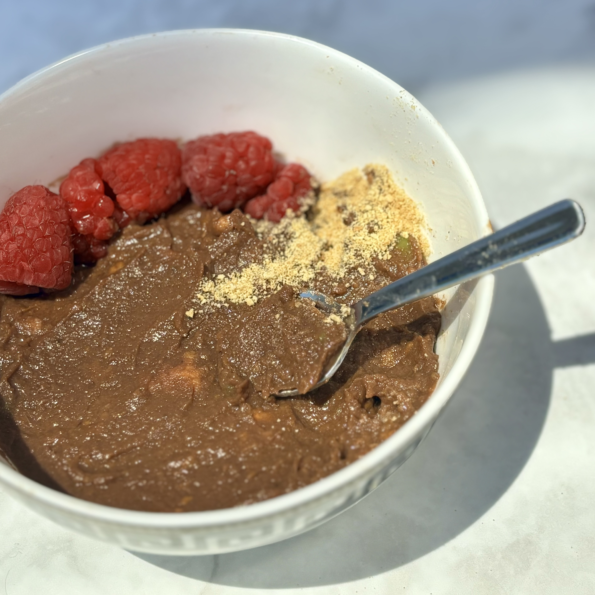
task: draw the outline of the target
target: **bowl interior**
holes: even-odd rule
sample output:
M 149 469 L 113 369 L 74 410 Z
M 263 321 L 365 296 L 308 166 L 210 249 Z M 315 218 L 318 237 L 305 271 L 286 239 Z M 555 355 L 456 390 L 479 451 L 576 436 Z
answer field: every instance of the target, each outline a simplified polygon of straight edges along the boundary
M 394 173 L 396 179 L 424 209 L 429 225 L 434 258 L 446 254 L 487 233 L 488 219 L 473 177 L 453 144 L 428 112 L 404 90 L 383 76 L 351 58 L 309 41 L 270 33 L 220 30 L 179 32 L 142 37 L 106 45 L 65 60 L 23 81 L 0 98 L 0 209 L 11 194 L 27 184 L 50 184 L 85 157 L 97 155 L 114 143 L 146 136 L 158 136 L 186 139 L 207 133 L 252 129 L 270 137 L 285 158 L 302 162 L 321 180 L 327 180 L 351 168 L 374 162 L 386 163 Z M 477 305 L 469 284 L 444 296 L 450 301 L 444 312 L 444 328 L 436 347 L 440 356 L 441 384 L 446 382 L 470 330 Z

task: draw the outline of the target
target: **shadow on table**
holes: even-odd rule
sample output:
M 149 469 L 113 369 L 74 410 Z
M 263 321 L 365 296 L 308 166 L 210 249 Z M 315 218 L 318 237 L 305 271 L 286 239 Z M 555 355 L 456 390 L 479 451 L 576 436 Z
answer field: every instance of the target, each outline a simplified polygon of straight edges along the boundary
M 405 564 L 434 550 L 455 537 L 482 517 L 485 523 L 491 522 L 489 515 L 484 516 L 514 481 L 531 455 L 540 435 L 549 405 L 554 367 L 595 362 L 595 336 L 552 343 L 545 313 L 536 291 L 524 267 L 518 266 L 497 274 L 494 304 L 484 339 L 472 366 L 441 419 L 410 460 L 401 469 L 357 506 L 313 531 L 283 542 L 247 551 L 210 557 L 185 558 L 138 554 L 145 561 L 185 576 L 224 585 L 263 589 L 304 587 L 342 583 L 376 575 Z

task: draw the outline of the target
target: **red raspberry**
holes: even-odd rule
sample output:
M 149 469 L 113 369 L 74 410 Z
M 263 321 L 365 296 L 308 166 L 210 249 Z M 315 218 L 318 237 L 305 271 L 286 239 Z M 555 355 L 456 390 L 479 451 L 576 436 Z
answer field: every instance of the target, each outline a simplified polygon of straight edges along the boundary
M 119 227 L 114 219 L 114 201 L 106 195 L 104 184 L 101 177 L 102 173 L 99 163 L 94 159 L 85 159 L 79 165 L 72 169 L 60 187 L 60 194 L 67 202 L 72 223 L 75 231 L 83 235 L 88 235 L 100 240 L 106 240 L 112 237 Z
M 116 203 L 115 205 L 113 217 L 119 228 L 123 229 L 131 223 L 132 219 L 129 214 L 122 210 L 122 208 Z
M 302 205 L 303 200 L 312 190 L 310 173 L 301 165 L 293 163 L 285 166 L 279 171 L 274 181 L 268 188 L 266 194 L 256 197 L 246 203 L 244 210 L 247 214 L 256 219 L 265 218 L 273 222 L 279 222 L 289 209 L 297 212 Z
M 75 264 L 81 264 L 92 265 L 107 254 L 109 242 L 104 240 L 100 240 L 92 235 L 85 235 L 79 234 L 74 228 L 72 240 Z M 116 203 L 114 209 L 113 218 L 119 229 L 125 228 L 132 220 L 128 214 L 123 211 Z
M 108 241 L 100 240 L 91 235 L 82 235 L 78 233 L 73 233 L 72 237 L 72 241 L 75 263 L 91 265 L 107 254 Z
M 183 150 L 182 178 L 191 191 L 194 202 L 201 206 L 216 207 L 223 213 L 242 206 L 248 200 L 263 192 L 274 176 L 275 164 L 270 140 L 251 131 L 199 137 L 187 143 Z
M 121 144 L 110 150 L 98 160 L 101 168 L 103 181 L 108 184 L 113 192 L 120 207 L 133 219 L 141 223 L 162 213 L 175 204 L 186 190 L 181 178 L 181 153 L 175 142 L 170 140 L 147 138 Z
M 26 186 L 11 197 L 0 215 L 0 272 L 0 292 L 16 295 L 31 293 L 36 287 L 63 289 L 70 285 L 73 265 L 70 224 L 67 205 L 63 199 L 42 186 Z
M 6 281 L 0 281 L 0 294 L 17 295 L 26 295 L 39 292 L 39 288 L 37 287 Z

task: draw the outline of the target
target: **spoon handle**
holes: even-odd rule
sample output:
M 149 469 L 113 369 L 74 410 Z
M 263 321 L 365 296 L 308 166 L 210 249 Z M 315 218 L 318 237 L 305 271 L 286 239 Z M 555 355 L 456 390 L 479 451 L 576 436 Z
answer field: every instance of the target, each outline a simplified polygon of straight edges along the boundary
M 377 291 L 354 305 L 359 325 L 381 313 L 411 302 L 434 294 L 448 288 L 516 263 L 574 239 L 583 232 L 585 225 L 584 214 L 579 204 L 572 200 L 566 199 L 534 213 L 498 231 L 460 249 Z

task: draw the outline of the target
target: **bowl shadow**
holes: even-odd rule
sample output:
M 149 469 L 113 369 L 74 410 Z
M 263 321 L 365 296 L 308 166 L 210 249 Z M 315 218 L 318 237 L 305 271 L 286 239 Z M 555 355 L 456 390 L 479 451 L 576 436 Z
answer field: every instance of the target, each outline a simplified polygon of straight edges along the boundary
M 223 585 L 263 589 L 298 588 L 344 583 L 380 574 L 408 563 L 442 546 L 473 524 L 489 510 L 516 479 L 534 450 L 543 427 L 550 400 L 554 367 L 595 362 L 595 337 L 552 343 L 544 309 L 525 267 L 517 266 L 497 274 L 494 304 L 484 338 L 473 364 L 434 429 L 406 464 L 374 492 L 350 510 L 320 527 L 286 541 L 246 551 L 207 557 L 174 557 L 135 553 L 146 562 L 187 577 Z

